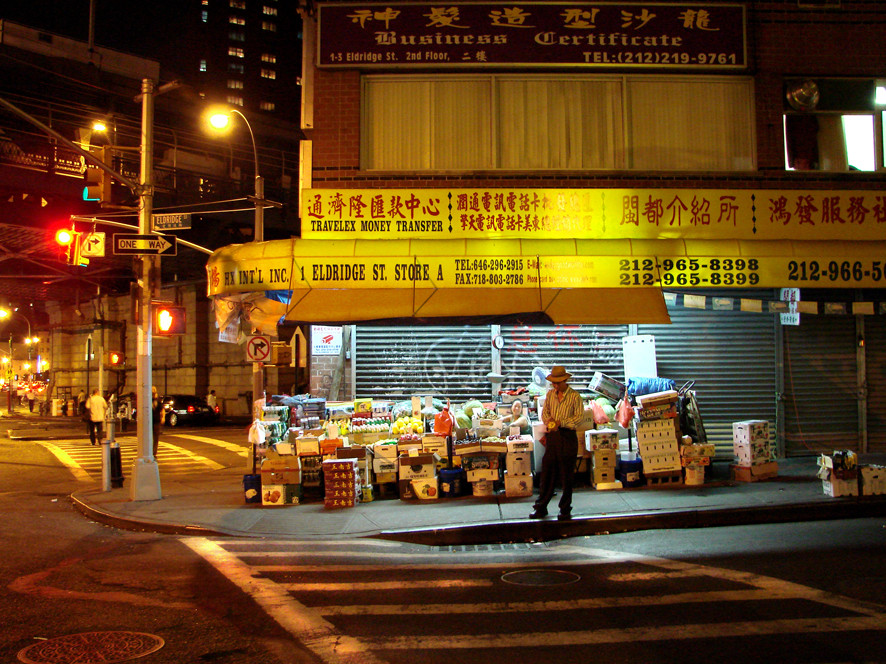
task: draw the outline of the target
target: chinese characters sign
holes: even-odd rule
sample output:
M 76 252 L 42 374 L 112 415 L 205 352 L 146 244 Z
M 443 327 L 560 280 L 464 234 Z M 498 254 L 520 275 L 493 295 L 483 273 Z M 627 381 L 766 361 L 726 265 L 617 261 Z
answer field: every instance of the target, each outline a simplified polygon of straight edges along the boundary
M 493 64 L 526 67 L 564 67 L 631 69 L 672 68 L 714 70 L 741 70 L 747 68 L 745 7 L 741 5 L 681 3 L 632 3 L 554 4 L 525 2 L 513 4 L 484 3 L 433 5 L 411 4 L 319 4 L 318 66 L 347 68 L 482 67 Z
M 882 240 L 886 226 L 886 191 L 639 189 L 463 189 L 368 190 L 310 189 L 302 191 L 302 238 L 319 239 L 659 239 L 820 240 Z

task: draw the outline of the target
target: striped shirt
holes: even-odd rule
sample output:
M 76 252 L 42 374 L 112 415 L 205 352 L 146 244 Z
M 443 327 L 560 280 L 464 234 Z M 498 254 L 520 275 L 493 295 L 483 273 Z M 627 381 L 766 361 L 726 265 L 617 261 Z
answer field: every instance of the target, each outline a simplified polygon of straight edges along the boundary
M 579 393 L 568 385 L 560 400 L 555 387 L 547 392 L 542 413 L 542 421 L 546 424 L 552 420 L 559 423 L 560 428 L 577 429 L 584 416 L 584 408 L 582 399 Z

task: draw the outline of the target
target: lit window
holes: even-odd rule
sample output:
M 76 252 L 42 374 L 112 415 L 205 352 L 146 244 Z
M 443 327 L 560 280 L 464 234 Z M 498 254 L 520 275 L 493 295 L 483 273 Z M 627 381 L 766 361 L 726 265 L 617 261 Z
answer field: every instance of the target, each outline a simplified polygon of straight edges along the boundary
M 201 59 L 199 65 L 199 71 L 204 72 L 208 71 L 207 70 L 207 62 L 205 59 Z
M 246 5 L 245 0 L 230 0 L 229 5 L 231 8 L 238 9 L 245 9 Z
M 277 60 L 275 55 L 267 53 L 263 53 L 261 57 L 262 62 L 273 64 L 275 64 Z
M 275 104 L 276 103 L 263 101 L 264 102 L 260 102 L 260 110 L 265 111 L 274 111 L 275 109 Z
M 208 6 L 209 4 L 209 0 L 202 0 L 201 4 L 204 6 Z
M 276 79 L 276 74 L 274 70 L 266 69 L 261 69 L 260 74 L 262 78 L 271 79 Z
M 202 22 L 207 23 L 208 21 L 208 11 L 204 10 L 201 12 L 201 16 Z
M 276 24 L 272 22 L 266 21 L 265 20 L 262 24 L 262 29 L 266 31 L 275 32 L 276 32 Z
M 228 55 L 233 57 L 244 58 L 245 56 L 244 49 L 237 47 L 228 47 Z
M 231 95 L 227 95 L 227 103 L 234 105 L 241 106 L 241 108 L 244 104 L 243 98 L 239 96 Z
M 277 14 L 277 9 L 273 7 L 265 6 L 263 6 L 263 14 L 270 16 L 276 16 Z
M 229 22 L 230 24 L 239 25 L 245 25 L 245 18 L 240 17 L 231 15 L 233 16 L 229 16 Z
M 230 89 L 243 89 L 243 82 L 239 80 L 229 79 L 227 82 L 227 87 Z
M 237 31 L 229 32 L 229 38 L 233 41 L 245 42 L 245 33 Z
M 244 74 L 244 64 L 240 63 L 233 62 L 228 64 L 228 71 L 233 73 L 237 73 Z

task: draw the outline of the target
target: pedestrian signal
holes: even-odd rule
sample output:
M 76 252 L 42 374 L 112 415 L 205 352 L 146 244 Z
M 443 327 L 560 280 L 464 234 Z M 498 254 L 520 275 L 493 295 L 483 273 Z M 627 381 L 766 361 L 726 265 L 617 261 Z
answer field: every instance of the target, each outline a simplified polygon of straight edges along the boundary
M 186 311 L 184 306 L 165 303 L 152 303 L 152 329 L 154 334 L 158 336 L 173 336 L 185 334 L 186 328 Z

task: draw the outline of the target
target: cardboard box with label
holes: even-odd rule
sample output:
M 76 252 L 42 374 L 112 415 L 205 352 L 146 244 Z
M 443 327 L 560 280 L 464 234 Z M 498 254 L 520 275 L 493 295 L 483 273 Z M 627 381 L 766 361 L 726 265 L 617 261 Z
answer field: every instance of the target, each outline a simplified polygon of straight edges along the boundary
M 508 474 L 512 476 L 523 476 L 531 474 L 531 466 L 530 455 L 527 453 L 507 453 L 505 463 Z
M 531 475 L 513 475 L 506 473 L 504 478 L 505 488 L 505 493 L 506 497 L 527 497 L 533 495 L 533 479 Z
M 488 481 L 497 481 L 499 478 L 499 469 L 485 468 L 487 469 L 474 469 L 466 471 L 467 482 Z
M 598 429 L 585 431 L 585 448 L 589 453 L 599 449 L 610 449 L 617 450 L 619 446 L 618 430 L 607 428 L 605 429 Z
M 438 456 L 432 453 L 428 454 L 422 454 L 411 455 L 401 455 L 398 460 L 399 468 L 399 477 L 402 480 L 427 479 L 433 478 L 436 474 L 436 465 L 439 460 Z

